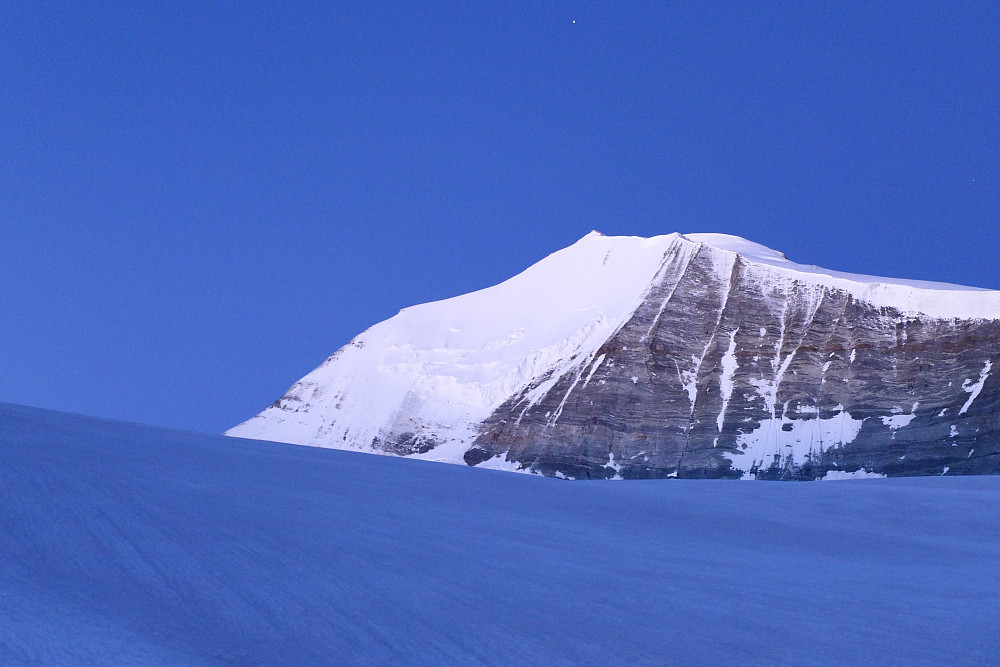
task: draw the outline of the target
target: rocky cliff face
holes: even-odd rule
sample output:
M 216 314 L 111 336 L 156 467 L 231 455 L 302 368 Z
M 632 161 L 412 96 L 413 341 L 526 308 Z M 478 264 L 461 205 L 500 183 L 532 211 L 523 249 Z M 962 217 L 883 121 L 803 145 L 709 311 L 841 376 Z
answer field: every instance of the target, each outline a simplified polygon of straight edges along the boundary
M 652 239 L 609 238 L 594 234 L 494 289 L 408 310 L 363 334 L 258 416 L 228 433 L 324 446 L 345 447 L 576 478 L 739 477 L 765 479 L 827 479 L 847 476 L 999 473 L 1000 464 L 1000 292 L 850 275 L 790 263 L 783 255 L 733 236 L 676 234 Z M 482 326 L 474 336 L 465 331 L 474 321 Z

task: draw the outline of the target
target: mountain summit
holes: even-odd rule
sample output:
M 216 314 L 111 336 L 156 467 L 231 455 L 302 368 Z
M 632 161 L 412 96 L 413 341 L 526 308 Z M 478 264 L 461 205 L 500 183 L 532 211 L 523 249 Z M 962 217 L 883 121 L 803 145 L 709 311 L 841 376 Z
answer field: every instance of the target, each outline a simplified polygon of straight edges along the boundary
M 228 431 L 227 435 L 389 454 L 575 478 L 725 477 L 799 479 L 928 474 L 980 474 L 1000 471 L 1000 292 L 953 285 L 856 275 L 793 263 L 781 253 L 738 237 L 719 234 L 673 234 L 649 238 L 609 237 L 594 232 L 497 286 L 450 299 L 411 307 L 360 334 L 260 414 Z

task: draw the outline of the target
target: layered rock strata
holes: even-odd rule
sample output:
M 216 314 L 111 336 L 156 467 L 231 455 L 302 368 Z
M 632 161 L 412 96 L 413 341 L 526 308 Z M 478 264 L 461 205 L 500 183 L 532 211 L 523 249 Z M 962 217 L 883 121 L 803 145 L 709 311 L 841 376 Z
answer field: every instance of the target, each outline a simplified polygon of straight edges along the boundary
M 610 238 L 592 234 L 566 250 L 553 266 L 568 285 L 567 270 L 604 282 L 588 307 L 587 285 L 565 303 L 552 301 L 551 310 L 577 308 L 573 313 L 517 312 L 516 301 L 549 276 L 546 260 L 501 286 L 453 300 L 426 305 L 369 330 L 294 387 L 273 406 L 228 434 L 413 456 L 571 478 L 726 477 L 768 479 L 814 479 L 880 475 L 995 474 L 1000 467 L 1000 293 L 954 286 L 856 276 L 794 264 L 775 252 L 733 236 L 676 234 L 652 239 Z M 429 336 L 424 328 L 460 335 L 479 308 L 495 308 L 497 300 L 508 310 L 489 332 L 470 341 Z M 393 394 L 387 408 L 351 402 L 367 391 Z M 619 287 L 616 261 L 631 272 Z M 366 409 L 377 421 L 362 429 Z

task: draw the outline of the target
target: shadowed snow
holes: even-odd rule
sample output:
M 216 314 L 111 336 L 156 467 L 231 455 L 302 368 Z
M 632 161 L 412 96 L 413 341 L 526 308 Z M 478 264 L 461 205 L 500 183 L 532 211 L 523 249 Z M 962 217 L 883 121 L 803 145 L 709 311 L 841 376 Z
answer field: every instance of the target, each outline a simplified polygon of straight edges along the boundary
M 723 481 L 573 482 L 323 449 L 170 431 L 0 404 L 0 664 L 423 664 L 567 665 L 648 664 L 996 664 L 1000 615 L 1000 477 L 964 477 L 847 481 L 834 484 L 744 484 Z

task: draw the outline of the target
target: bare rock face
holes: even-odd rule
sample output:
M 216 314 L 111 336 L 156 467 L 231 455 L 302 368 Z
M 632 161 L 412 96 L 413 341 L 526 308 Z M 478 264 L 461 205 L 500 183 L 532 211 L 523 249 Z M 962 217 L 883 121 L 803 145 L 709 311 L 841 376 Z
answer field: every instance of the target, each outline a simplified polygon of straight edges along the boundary
M 770 285 L 757 280 L 751 267 L 737 256 L 728 271 L 718 272 L 711 249 L 703 248 L 664 267 L 645 301 L 626 324 L 598 350 L 598 356 L 562 377 L 538 403 L 523 405 L 531 385 L 509 399 L 491 415 L 466 458 L 470 462 L 504 452 L 509 459 L 528 463 L 545 474 L 579 477 L 754 477 L 773 479 L 816 479 L 832 471 L 859 471 L 886 475 L 1000 473 L 1000 385 L 990 370 L 1000 348 L 1000 322 L 933 319 L 860 303 L 847 291 L 794 282 Z
M 377 434 L 358 443 L 345 425 L 338 441 L 336 423 L 352 420 L 330 408 L 315 426 L 301 415 L 323 409 L 316 394 L 352 395 L 352 384 L 388 382 L 385 356 L 331 379 L 308 376 L 274 406 L 229 434 L 449 460 L 571 478 L 617 478 L 712 477 L 803 480 L 855 476 L 958 474 L 997 474 L 1000 466 L 1000 292 L 846 275 L 793 264 L 779 254 L 741 239 L 711 235 L 672 235 L 644 241 L 657 258 L 638 291 L 632 281 L 621 298 L 629 304 L 613 321 L 602 308 L 591 329 L 557 331 L 558 343 L 532 350 L 521 362 L 531 368 L 492 384 L 471 373 L 492 399 L 457 413 L 451 425 L 413 379 L 387 423 L 376 425 Z M 591 235 L 578 244 L 609 244 L 605 265 L 624 242 Z M 424 360 L 406 372 L 432 374 L 442 366 Z M 405 332 L 392 331 L 396 345 L 406 345 Z

